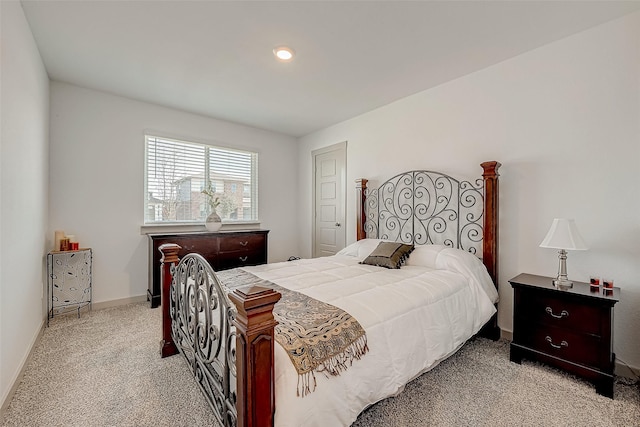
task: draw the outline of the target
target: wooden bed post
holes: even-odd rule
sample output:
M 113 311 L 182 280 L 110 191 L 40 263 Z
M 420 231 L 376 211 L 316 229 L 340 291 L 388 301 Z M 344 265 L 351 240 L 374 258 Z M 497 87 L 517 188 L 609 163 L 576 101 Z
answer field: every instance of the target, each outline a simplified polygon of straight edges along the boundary
M 501 164 L 495 161 L 489 161 L 481 164 L 484 170 L 483 174 L 484 186 L 484 200 L 483 249 L 483 261 L 495 285 L 498 286 L 498 213 L 499 207 L 498 198 L 499 194 L 498 181 L 499 175 L 497 171 Z
M 160 268 L 161 272 L 160 280 L 161 282 L 162 321 L 162 329 L 163 333 L 160 345 L 160 352 L 162 358 L 174 355 L 179 353 L 172 339 L 171 330 L 172 320 L 170 316 L 170 288 L 172 281 L 172 274 L 171 270 L 179 261 L 178 253 L 182 247 L 176 244 L 168 243 L 161 245 L 158 249 L 162 255 Z
M 274 349 L 275 335 L 274 328 L 277 323 L 272 312 L 274 305 L 281 299 L 281 294 L 273 289 L 257 286 L 244 286 L 236 289 L 228 295 L 237 308 L 237 315 L 234 321 L 236 328 L 236 372 L 237 388 L 236 392 L 237 426 L 242 427 L 252 427 L 273 426 L 275 409 L 275 390 Z
M 356 216 L 357 214 L 356 223 L 356 239 L 361 240 L 366 238 L 366 233 L 364 227 L 366 221 L 365 202 L 365 192 L 367 188 L 367 179 L 362 178 L 356 180 Z
M 481 164 L 484 170 L 483 174 L 484 186 L 484 208 L 483 239 L 483 262 L 497 289 L 498 287 L 498 209 L 499 205 L 498 200 L 499 193 L 498 182 L 499 175 L 497 171 L 501 164 L 495 161 L 489 161 Z M 479 333 L 479 335 L 495 341 L 499 339 L 502 334 L 497 322 L 497 312 L 483 327 Z

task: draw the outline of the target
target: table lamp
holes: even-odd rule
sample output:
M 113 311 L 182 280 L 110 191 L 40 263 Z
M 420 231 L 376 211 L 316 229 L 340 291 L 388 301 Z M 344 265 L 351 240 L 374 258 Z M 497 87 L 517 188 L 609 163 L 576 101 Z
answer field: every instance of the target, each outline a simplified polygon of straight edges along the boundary
M 555 218 L 546 236 L 539 247 L 548 248 L 552 248 L 559 249 L 559 266 L 557 278 L 553 280 L 553 285 L 562 289 L 568 289 L 573 286 L 573 282 L 568 279 L 566 267 L 567 250 L 586 250 L 588 248 L 578 230 L 573 219 Z

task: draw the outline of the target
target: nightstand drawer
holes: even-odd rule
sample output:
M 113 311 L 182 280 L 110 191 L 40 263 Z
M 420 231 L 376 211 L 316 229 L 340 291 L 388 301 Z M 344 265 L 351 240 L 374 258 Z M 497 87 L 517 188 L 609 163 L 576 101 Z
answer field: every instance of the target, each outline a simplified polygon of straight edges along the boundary
M 603 323 L 603 316 L 609 313 L 600 306 L 589 304 L 583 301 L 564 299 L 561 291 L 539 292 L 523 289 L 519 293 L 518 297 L 523 303 L 519 305 L 516 322 L 527 324 L 534 323 L 549 326 L 566 328 L 571 330 L 600 336 Z
M 543 353 L 576 363 L 597 368 L 601 367 L 602 343 L 601 338 L 591 335 L 587 335 L 560 328 L 546 327 L 539 327 L 526 330 L 521 334 L 514 338 L 514 342 Z

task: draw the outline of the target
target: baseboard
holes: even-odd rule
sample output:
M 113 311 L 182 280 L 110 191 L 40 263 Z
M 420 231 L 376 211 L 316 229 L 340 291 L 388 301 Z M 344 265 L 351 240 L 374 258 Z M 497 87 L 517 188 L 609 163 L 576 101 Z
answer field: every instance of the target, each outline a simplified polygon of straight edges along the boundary
M 134 303 L 138 303 L 147 301 L 147 295 L 145 294 L 143 295 L 137 296 L 106 301 L 98 302 L 92 304 L 92 310 L 99 310 L 107 308 L 119 306 Z
M 618 376 L 638 381 L 640 376 L 640 368 L 634 367 L 627 364 L 617 359 L 615 363 L 614 373 Z M 502 329 L 501 332 L 501 338 L 508 341 L 512 341 L 514 332 Z
M 35 349 L 39 343 L 46 327 L 46 320 L 44 320 L 32 343 L 19 371 L 15 377 L 9 390 L 3 400 L 0 409 L 0 420 L 2 420 L 5 411 L 9 405 L 18 386 L 21 382 L 25 371 L 31 360 Z M 98 310 L 134 303 L 138 303 L 147 301 L 146 293 L 145 295 L 143 295 L 119 299 L 100 302 L 92 304 L 92 310 Z M 73 311 L 69 313 L 74 313 Z
M 29 350 L 24 358 L 19 370 L 12 382 L 12 384 L 7 393 L 4 397 L 0 409 L 0 420 L 2 420 L 5 412 L 9 405 L 17 389 L 32 358 L 35 349 L 39 343 L 43 334 L 47 322 L 43 321 L 30 346 Z
M 636 381 L 640 381 L 640 368 L 632 366 L 630 366 L 623 362 L 617 359 L 615 363 L 615 367 L 614 371 L 615 375 L 626 378 Z

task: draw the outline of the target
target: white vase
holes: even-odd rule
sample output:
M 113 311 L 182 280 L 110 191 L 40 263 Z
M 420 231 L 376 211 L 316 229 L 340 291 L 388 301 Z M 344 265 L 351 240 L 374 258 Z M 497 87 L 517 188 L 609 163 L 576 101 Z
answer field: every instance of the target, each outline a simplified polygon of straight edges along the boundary
M 209 231 L 213 232 L 217 231 L 221 228 L 222 224 L 222 221 L 219 215 L 214 211 L 206 218 L 205 224 L 205 228 Z

